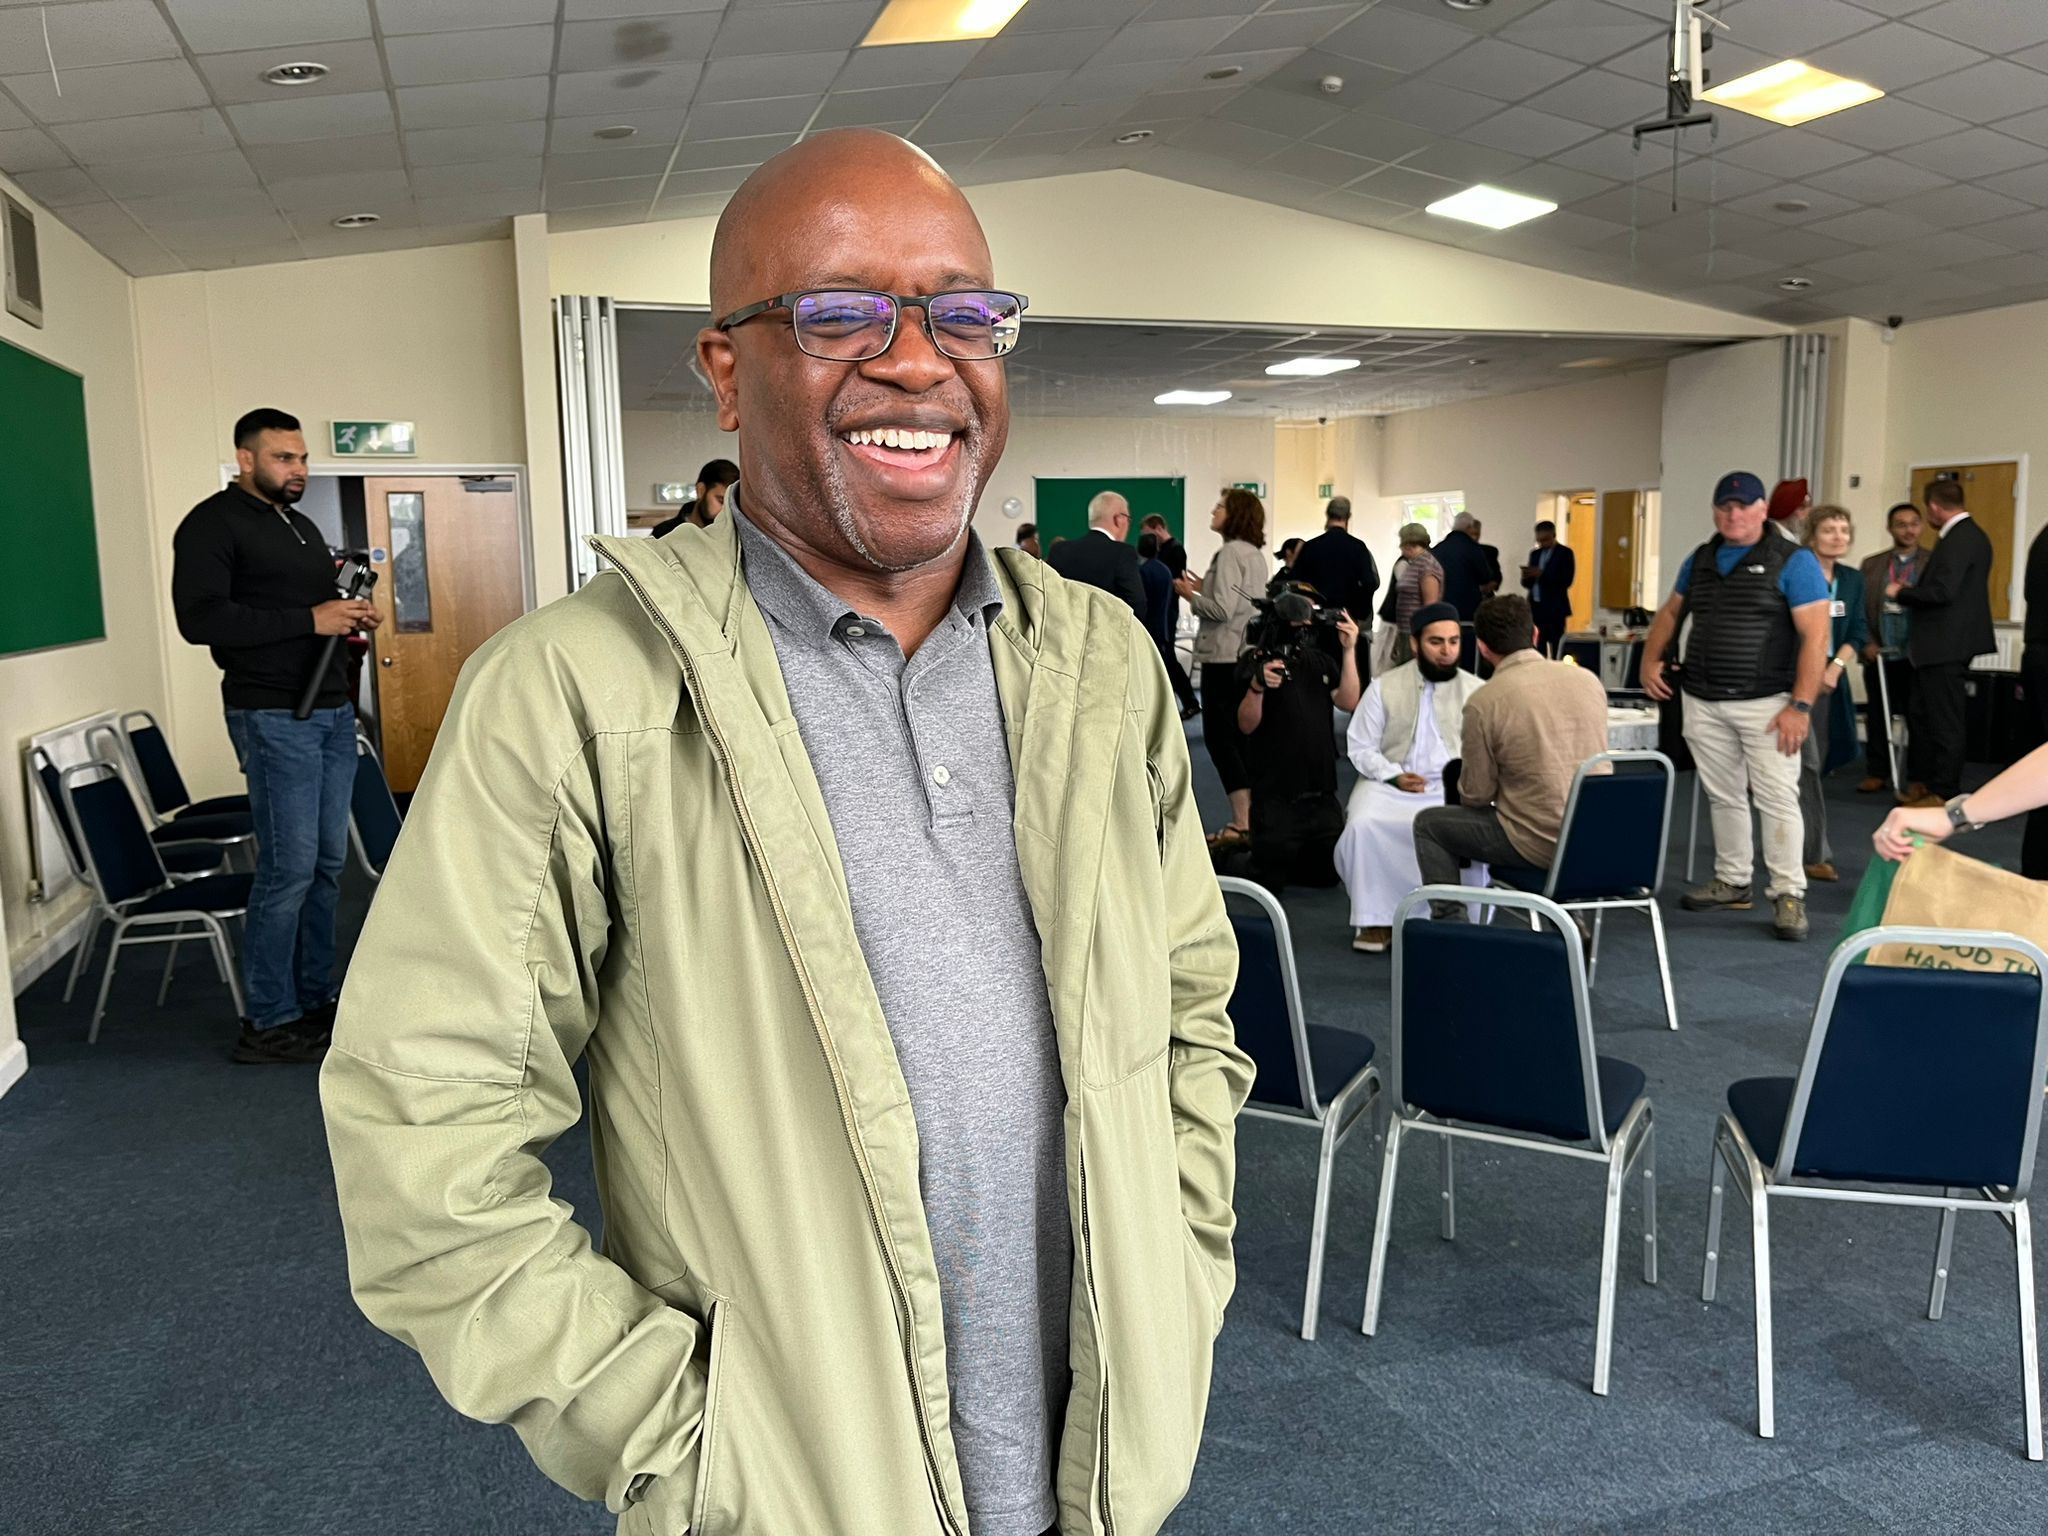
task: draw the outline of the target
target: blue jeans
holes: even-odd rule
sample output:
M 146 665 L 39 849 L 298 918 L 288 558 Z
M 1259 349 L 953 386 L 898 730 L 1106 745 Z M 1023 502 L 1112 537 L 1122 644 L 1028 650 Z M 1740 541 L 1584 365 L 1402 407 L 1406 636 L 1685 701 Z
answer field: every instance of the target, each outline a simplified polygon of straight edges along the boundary
M 226 709 L 226 721 L 249 790 L 258 854 L 242 957 L 249 1020 L 258 1030 L 288 1023 L 335 999 L 336 914 L 340 877 L 345 861 L 355 759 L 355 718 L 352 706 L 341 705 L 296 721 L 289 709 Z

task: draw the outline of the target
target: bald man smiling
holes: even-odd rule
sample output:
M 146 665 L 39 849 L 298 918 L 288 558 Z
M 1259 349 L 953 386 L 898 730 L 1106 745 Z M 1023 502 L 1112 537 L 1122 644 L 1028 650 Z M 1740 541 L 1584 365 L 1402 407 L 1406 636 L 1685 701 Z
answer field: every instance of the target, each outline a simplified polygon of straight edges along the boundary
M 975 537 L 972 514 L 1008 437 L 1005 368 L 1027 301 L 1000 287 L 982 230 L 962 194 L 925 154 L 892 135 L 853 130 L 814 137 L 760 167 L 726 207 L 712 249 L 713 318 L 697 345 L 724 430 L 744 432 L 727 517 L 656 540 L 598 540 L 616 570 L 502 632 L 470 661 L 351 968 L 322 1085 L 355 1296 L 372 1321 L 418 1350 L 450 1403 L 475 1418 L 512 1424 L 547 1475 L 618 1512 L 628 1534 L 1001 1536 L 1156 1532 L 1188 1487 L 1206 1408 L 1213 1342 L 1233 1287 L 1233 1120 L 1252 1076 L 1225 1018 L 1237 957 L 1192 800 L 1186 747 L 1158 652 L 1124 603 Z M 604 1250 L 550 1190 L 541 1152 L 579 1117 L 576 1060 L 585 1061 Z

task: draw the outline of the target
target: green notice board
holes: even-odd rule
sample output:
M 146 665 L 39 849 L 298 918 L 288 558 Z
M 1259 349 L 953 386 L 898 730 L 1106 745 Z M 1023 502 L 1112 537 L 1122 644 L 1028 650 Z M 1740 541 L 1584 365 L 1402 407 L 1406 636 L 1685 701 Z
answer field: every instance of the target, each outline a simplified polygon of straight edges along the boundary
M 17 563 L 6 602 L 0 604 L 0 656 L 105 638 L 82 377 L 0 341 L 0 546 L 16 552 Z
M 1125 496 L 1133 513 L 1127 539 L 1135 545 L 1144 519 L 1154 514 L 1164 517 L 1174 539 L 1184 542 L 1185 486 L 1184 477 L 1123 477 L 1068 478 L 1036 477 L 1034 517 L 1042 550 L 1049 551 L 1055 538 L 1076 538 L 1088 531 L 1087 504 L 1097 493 L 1107 490 Z

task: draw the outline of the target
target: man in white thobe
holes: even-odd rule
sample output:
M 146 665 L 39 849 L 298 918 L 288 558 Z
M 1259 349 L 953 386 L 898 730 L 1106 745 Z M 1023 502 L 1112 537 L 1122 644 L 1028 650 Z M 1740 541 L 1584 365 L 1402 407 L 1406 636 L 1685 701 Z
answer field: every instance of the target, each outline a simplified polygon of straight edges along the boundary
M 1462 632 L 1456 608 L 1442 602 L 1416 611 L 1411 625 L 1416 657 L 1375 677 L 1347 730 L 1347 754 L 1360 776 L 1349 797 L 1345 827 L 1336 845 L 1335 862 L 1349 895 L 1355 949 L 1376 954 L 1388 948 L 1394 912 L 1402 899 L 1422 883 L 1413 844 L 1412 824 L 1419 811 L 1444 804 L 1444 768 L 1460 754 L 1464 708 L 1481 681 L 1458 666 Z M 1485 870 L 1468 870 L 1465 883 L 1485 885 Z

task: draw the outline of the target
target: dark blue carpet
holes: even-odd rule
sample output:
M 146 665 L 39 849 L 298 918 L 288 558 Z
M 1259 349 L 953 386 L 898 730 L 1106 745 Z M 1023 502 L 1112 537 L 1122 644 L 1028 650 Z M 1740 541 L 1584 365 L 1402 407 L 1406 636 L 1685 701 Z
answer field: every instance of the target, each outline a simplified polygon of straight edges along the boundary
M 2048 1469 L 2023 1460 L 2011 1241 L 1990 1217 L 1960 1224 L 1946 1320 L 1923 1318 L 1936 1218 L 1873 1210 L 1791 1208 L 1774 1222 L 1778 1439 L 1754 1437 L 1748 1232 L 1733 1202 L 1718 1303 L 1697 1300 L 1710 1128 L 1728 1081 L 1794 1070 L 1828 948 L 1846 910 L 1880 807 L 1837 782 L 1832 797 L 1844 883 L 1814 890 L 1814 943 L 1774 942 L 1765 913 L 1669 916 L 1683 1030 L 1663 1030 L 1646 928 L 1609 922 L 1595 1016 L 1604 1049 L 1644 1068 L 1658 1110 L 1663 1284 L 1636 1279 L 1638 1201 L 1626 1203 L 1612 1397 L 1590 1395 L 1601 1185 L 1596 1167 L 1472 1147 L 1461 1152 L 1458 1241 L 1437 1239 L 1432 1156 L 1405 1168 L 1379 1337 L 1359 1335 L 1377 1151 L 1361 1132 L 1340 1157 L 1319 1342 L 1298 1339 L 1315 1140 L 1287 1126 L 1246 1120 L 1240 1132 L 1241 1286 L 1221 1342 L 1204 1455 L 1175 1536 L 1262 1531 L 2040 1532 L 2048 1528 Z M 65 1006 L 52 976 L 19 999 L 33 1069 L 0 1105 L 0 1527 L 40 1536 L 134 1531 L 215 1535 L 608 1532 L 612 1519 L 546 1483 L 508 1430 L 463 1422 L 444 1406 L 413 1355 L 368 1327 L 351 1304 L 310 1069 L 230 1067 L 224 996 L 193 952 L 160 1012 L 148 956 L 132 959 L 99 1046 L 82 1045 L 87 998 Z M 1385 1034 L 1389 961 L 1352 953 L 1341 892 L 1289 893 L 1304 988 L 1317 1021 Z M 579 1133 L 554 1149 L 560 1195 L 590 1212 L 587 1144 Z M 2017 833 L 1990 833 L 1971 852 L 2016 864 Z M 365 893 L 353 889 L 344 929 L 353 933 Z M 1205 804 L 1220 803 L 1197 744 Z

